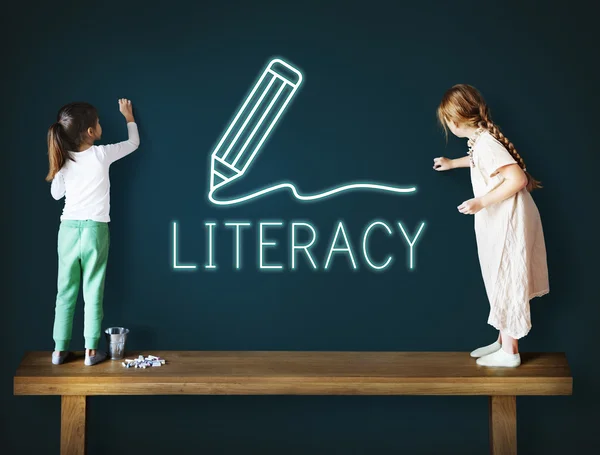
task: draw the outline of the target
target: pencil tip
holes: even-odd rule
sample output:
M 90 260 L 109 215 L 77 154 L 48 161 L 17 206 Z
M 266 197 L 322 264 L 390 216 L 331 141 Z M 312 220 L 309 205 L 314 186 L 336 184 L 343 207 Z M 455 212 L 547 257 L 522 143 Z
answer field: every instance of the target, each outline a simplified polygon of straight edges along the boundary
M 224 179 L 214 173 L 213 172 L 212 177 L 211 185 L 213 188 L 217 186 L 221 183 L 224 182 Z

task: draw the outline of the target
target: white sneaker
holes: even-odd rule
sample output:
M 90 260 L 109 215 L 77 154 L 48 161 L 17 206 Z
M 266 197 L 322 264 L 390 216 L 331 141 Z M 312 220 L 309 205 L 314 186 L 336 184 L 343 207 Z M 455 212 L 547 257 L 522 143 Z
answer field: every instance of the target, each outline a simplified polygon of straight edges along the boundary
M 62 353 L 58 354 L 54 351 L 52 353 L 52 363 L 56 365 L 59 365 L 64 363 L 66 359 L 70 356 L 71 352 L 69 351 L 62 351 Z
M 85 358 L 84 364 L 87 366 L 91 366 L 101 362 L 106 359 L 107 355 L 104 351 L 96 350 L 96 354 L 92 356 L 87 355 L 86 353 Z
M 496 340 L 495 342 L 489 345 L 476 349 L 470 353 L 470 356 L 475 358 L 482 357 L 486 355 L 488 355 L 501 349 L 501 343 Z
M 482 357 L 477 359 L 476 363 L 481 366 L 496 367 L 509 367 L 511 368 L 518 367 L 521 363 L 520 353 L 513 354 L 507 353 L 504 349 L 500 349 L 495 352 Z

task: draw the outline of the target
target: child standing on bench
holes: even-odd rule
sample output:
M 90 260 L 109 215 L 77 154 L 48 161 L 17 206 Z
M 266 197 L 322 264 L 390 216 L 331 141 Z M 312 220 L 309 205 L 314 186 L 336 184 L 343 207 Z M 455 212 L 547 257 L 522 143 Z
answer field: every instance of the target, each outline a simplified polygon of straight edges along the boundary
M 119 109 L 127 121 L 128 140 L 114 144 L 97 146 L 93 143 L 100 139 L 102 132 L 97 111 L 91 104 L 79 102 L 66 105 L 59 110 L 56 122 L 48 129 L 49 172 L 45 180 L 51 181 L 51 193 L 55 200 L 66 197 L 58 234 L 58 268 L 57 291 L 53 336 L 56 350 L 52 353 L 52 364 L 62 364 L 69 354 L 68 350 L 72 332 L 73 317 L 81 280 L 83 280 L 84 314 L 85 365 L 94 365 L 105 359 L 106 353 L 97 349 L 101 333 L 105 276 L 109 249 L 110 193 L 109 168 L 112 163 L 136 150 L 140 143 L 138 131 L 132 111 L 131 101 L 127 99 L 118 99 Z
M 433 168 L 438 171 L 469 167 L 474 196 L 457 207 L 460 213 L 474 215 L 475 232 L 479 259 L 486 292 L 490 303 L 488 323 L 500 331 L 499 337 L 494 343 L 474 350 L 470 355 L 477 358 L 477 364 L 492 367 L 518 367 L 521 362 L 517 341 L 531 330 L 530 299 L 549 293 L 549 286 L 545 244 L 540 216 L 530 192 L 542 186 L 526 170 L 524 161 L 513 145 L 503 134 L 491 118 L 490 111 L 479 91 L 470 85 L 458 84 L 446 91 L 437 110 L 437 117 L 447 137 L 448 128 L 456 137 L 467 138 L 468 156 L 456 159 L 441 157 L 435 158 Z

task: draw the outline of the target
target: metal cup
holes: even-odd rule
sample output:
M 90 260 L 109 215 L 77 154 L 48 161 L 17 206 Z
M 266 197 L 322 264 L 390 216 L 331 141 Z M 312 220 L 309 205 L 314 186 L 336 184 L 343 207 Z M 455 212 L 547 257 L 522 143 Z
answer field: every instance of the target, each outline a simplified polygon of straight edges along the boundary
M 112 360 L 116 360 L 123 359 L 125 355 L 125 344 L 127 336 L 130 330 L 125 328 L 119 327 L 112 327 L 105 330 L 105 336 L 107 341 L 108 349 L 108 355 Z

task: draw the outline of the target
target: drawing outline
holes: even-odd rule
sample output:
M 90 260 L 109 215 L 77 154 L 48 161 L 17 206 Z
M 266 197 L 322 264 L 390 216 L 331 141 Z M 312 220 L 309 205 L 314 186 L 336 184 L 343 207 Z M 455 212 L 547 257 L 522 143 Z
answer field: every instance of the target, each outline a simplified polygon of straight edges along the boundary
M 368 189 L 396 193 L 416 193 L 416 187 L 403 187 L 364 182 L 351 183 L 310 195 L 300 194 L 294 184 L 287 182 L 277 184 L 237 198 L 225 200 L 214 198 L 215 191 L 242 177 L 246 173 L 302 83 L 303 77 L 300 71 L 280 58 L 274 58 L 268 64 L 225 131 L 211 154 L 208 198 L 214 205 L 233 205 L 242 203 L 284 188 L 290 189 L 295 198 L 302 201 L 311 201 L 325 198 L 343 192 L 360 189 Z M 262 92 L 258 89 L 266 85 Z

